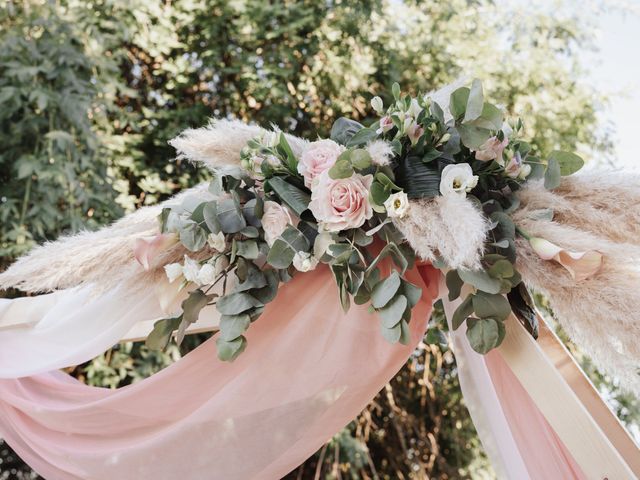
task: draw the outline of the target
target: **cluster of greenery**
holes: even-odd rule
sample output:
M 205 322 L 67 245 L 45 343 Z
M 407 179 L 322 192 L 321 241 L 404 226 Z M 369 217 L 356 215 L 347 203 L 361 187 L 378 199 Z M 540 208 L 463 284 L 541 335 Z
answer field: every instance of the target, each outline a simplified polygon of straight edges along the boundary
M 187 163 L 176 161 L 167 141 L 186 127 L 203 125 L 209 117 L 234 117 L 264 125 L 275 124 L 302 137 L 329 136 L 328 127 L 342 115 L 368 124 L 369 99 L 396 81 L 424 92 L 452 81 L 462 73 L 489 80 L 486 87 L 508 112 L 517 112 L 528 119 L 526 127 L 533 153 L 558 149 L 577 150 L 588 157 L 611 150 L 608 136 L 597 124 L 597 106 L 603 97 L 583 83 L 577 54 L 592 34 L 586 8 L 578 18 L 534 12 L 522 17 L 486 0 L 408 1 L 370 0 L 315 1 L 217 0 L 131 0 L 125 3 L 106 0 L 0 1 L 0 263 L 6 264 L 35 244 L 81 228 L 96 228 L 142 205 L 152 204 L 206 177 Z M 416 354 L 362 415 L 289 478 L 466 478 L 482 471 L 480 447 L 459 392 L 453 358 L 436 334 Z M 123 344 L 72 372 L 89 384 L 115 387 L 139 380 L 167 365 L 198 343 L 198 336 L 189 336 L 182 345 L 160 355 L 139 344 Z M 15 464 L 15 456 L 2 449 L 0 470 L 11 478 L 30 478 L 29 468 Z M 638 418 L 633 402 L 618 400 L 626 421 Z

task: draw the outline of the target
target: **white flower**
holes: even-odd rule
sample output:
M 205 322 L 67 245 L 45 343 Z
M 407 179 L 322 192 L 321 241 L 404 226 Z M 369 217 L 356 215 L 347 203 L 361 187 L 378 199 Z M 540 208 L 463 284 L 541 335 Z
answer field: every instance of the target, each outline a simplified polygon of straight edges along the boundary
M 418 116 L 422 110 L 422 108 L 418 103 L 417 99 L 413 98 L 411 101 L 409 108 L 406 113 L 414 119 L 417 119 Z
M 293 259 L 293 264 L 296 269 L 301 272 L 305 272 L 313 270 L 318 266 L 318 260 L 308 252 L 296 252 Z
M 383 103 L 382 99 L 378 96 L 376 96 L 371 99 L 371 105 L 374 110 L 378 113 L 381 113 L 383 109 Z
M 214 266 L 206 262 L 200 269 L 197 276 L 197 280 L 200 285 L 210 285 L 215 281 L 216 277 L 216 270 Z
M 219 252 L 224 252 L 226 248 L 225 236 L 223 232 L 219 232 L 216 234 L 210 234 L 207 239 L 207 244 L 208 242 L 209 247 Z
M 164 266 L 165 273 L 170 283 L 174 282 L 175 280 L 183 275 L 183 268 L 181 264 L 177 263 L 173 263 Z
M 403 218 L 407 213 L 410 207 L 409 201 L 407 196 L 405 192 L 398 192 L 389 196 L 389 198 L 384 202 L 384 206 L 386 210 L 389 217 L 396 218 Z
M 473 172 L 470 165 L 466 163 L 448 165 L 443 169 L 441 178 L 440 189 L 440 193 L 444 196 L 456 194 L 466 198 L 466 193 L 472 190 L 478 184 L 478 176 L 473 175 Z
M 198 277 L 200 270 L 200 266 L 198 262 L 185 255 L 184 257 L 183 274 L 185 279 L 189 282 L 198 283 Z
M 265 234 L 264 233 L 265 240 L 269 246 L 272 246 L 273 244 L 284 231 L 288 225 L 297 226 L 298 220 L 287 207 L 276 202 L 268 200 L 264 204 L 264 211 L 262 219 L 262 224 Z

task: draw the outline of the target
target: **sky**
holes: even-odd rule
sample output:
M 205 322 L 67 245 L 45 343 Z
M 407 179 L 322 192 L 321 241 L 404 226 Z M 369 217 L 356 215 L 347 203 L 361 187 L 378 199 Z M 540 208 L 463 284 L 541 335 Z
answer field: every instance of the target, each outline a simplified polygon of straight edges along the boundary
M 596 45 L 600 51 L 596 55 L 586 55 L 587 65 L 590 71 L 589 81 L 611 95 L 611 104 L 602 118 L 602 122 L 612 122 L 614 128 L 616 144 L 616 166 L 640 172 L 640 157 L 637 152 L 640 137 L 640 15 L 626 14 L 619 12 L 607 12 L 599 18 L 599 29 Z

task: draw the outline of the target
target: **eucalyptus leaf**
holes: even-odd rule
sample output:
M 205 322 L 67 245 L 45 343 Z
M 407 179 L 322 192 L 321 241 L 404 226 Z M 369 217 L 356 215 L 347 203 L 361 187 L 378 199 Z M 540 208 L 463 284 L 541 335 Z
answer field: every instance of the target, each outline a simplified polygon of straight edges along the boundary
M 251 295 L 245 292 L 235 292 L 219 298 L 216 305 L 219 312 L 224 315 L 236 315 L 245 312 L 251 308 L 263 306 L 263 303 Z
M 378 308 L 384 307 L 396 294 L 400 286 L 401 280 L 397 271 L 393 270 L 388 277 L 378 283 L 372 288 L 371 299 L 373 307 Z
M 304 211 L 306 211 L 310 202 L 310 196 L 308 193 L 289 183 L 280 177 L 273 177 L 268 180 L 268 184 L 281 200 L 295 212 L 297 216 L 301 216 Z
M 187 249 L 193 252 L 199 251 L 205 246 L 208 234 L 207 232 L 196 224 L 192 223 L 183 228 L 179 233 L 180 241 Z
M 247 329 L 251 323 L 249 315 L 245 314 L 241 314 L 239 315 L 222 315 L 220 319 L 220 338 L 227 342 L 234 340 L 242 335 Z
M 459 269 L 458 273 L 460 277 L 464 282 L 469 284 L 484 292 L 495 294 L 500 293 L 501 289 L 501 281 L 490 276 L 486 270 L 469 270 Z
M 235 233 L 239 232 L 246 227 L 246 221 L 239 206 L 234 199 L 224 199 L 219 201 L 217 207 L 217 216 L 221 229 L 225 233 Z
M 234 241 L 236 248 L 236 255 L 252 260 L 258 258 L 260 253 L 259 250 L 258 245 L 256 240 L 246 240 L 238 241 Z
M 407 299 L 404 295 L 397 295 L 383 307 L 377 310 L 381 320 L 382 324 L 385 328 L 391 328 L 397 324 L 402 318 L 408 304 Z
M 451 270 L 447 272 L 445 279 L 448 292 L 448 297 L 449 301 L 452 301 L 459 297 L 461 292 L 461 289 L 464 283 L 461 279 L 456 270 Z
M 267 285 L 267 279 L 265 275 L 262 271 L 252 264 L 250 264 L 244 281 L 240 283 L 233 289 L 237 292 L 242 292 L 254 289 L 261 289 Z
M 297 229 L 293 226 L 289 225 L 278 239 L 276 239 L 268 253 L 267 262 L 274 267 L 280 269 L 285 269 L 290 266 L 296 253 L 302 251 L 306 252 L 309 248 L 309 243 L 306 237 Z
M 264 304 L 268 303 L 276 297 L 278 290 L 280 279 L 278 272 L 275 270 L 267 270 L 263 272 L 263 274 L 266 281 L 266 285 L 261 288 L 254 288 L 250 291 L 251 295 L 257 299 Z
M 341 179 L 348 178 L 352 176 L 354 172 L 351 162 L 344 158 L 342 159 L 338 159 L 334 165 L 329 169 L 329 177 L 332 179 Z
M 399 323 L 392 328 L 387 328 L 381 325 L 381 332 L 384 339 L 391 343 L 397 343 L 400 339 L 402 335 L 402 329 L 401 322 L 397 322 Z
M 489 129 L 469 124 L 466 124 L 457 126 L 458 133 L 460 134 L 460 138 L 463 144 L 468 148 L 472 150 L 476 150 L 490 138 L 491 133 Z
M 501 340 L 501 335 L 498 323 L 498 321 L 492 318 L 482 319 L 476 319 L 470 318 L 467 323 L 467 328 L 466 335 L 472 348 L 477 352 L 481 354 L 485 354 L 497 346 L 498 346 Z
M 219 337 L 216 339 L 217 353 L 218 358 L 222 361 L 233 361 L 245 350 L 247 342 L 245 337 L 241 336 L 231 341 L 227 341 Z
M 344 117 L 341 117 L 336 120 L 332 126 L 330 136 L 331 140 L 346 146 L 350 139 L 359 131 L 365 127 L 358 122 Z
M 481 318 L 491 317 L 500 320 L 505 320 L 511 312 L 511 307 L 508 300 L 503 295 L 497 294 L 489 294 L 485 292 L 479 291 L 472 296 L 473 309 L 476 315 Z
M 147 347 L 152 350 L 163 350 L 168 344 L 172 334 L 179 326 L 182 321 L 182 315 L 177 317 L 159 320 L 155 322 L 152 330 L 145 341 Z
M 465 114 L 466 107 L 470 93 L 470 89 L 466 87 L 461 87 L 454 91 L 451 95 L 450 100 L 449 107 L 451 114 L 456 121 Z
M 399 343 L 403 345 L 409 345 L 411 338 L 411 334 L 409 326 L 409 324 L 406 320 L 402 320 L 400 323 L 401 330 L 401 334 L 399 339 L 398 340 Z
M 221 231 L 221 226 L 217 216 L 217 201 L 211 201 L 206 203 L 203 209 L 203 218 L 210 232 L 216 234 Z
M 362 128 L 349 139 L 346 144 L 347 147 L 357 147 L 365 145 L 371 141 L 377 138 L 378 135 L 376 130 L 372 128 Z
M 484 97 L 481 80 L 475 79 L 474 78 L 468 97 L 463 122 L 466 123 L 477 119 L 482 113 L 484 102 Z
M 553 151 L 549 156 L 549 160 L 553 159 L 559 164 L 561 176 L 567 176 L 572 174 L 580 170 L 584 165 L 584 160 L 579 156 L 574 153 L 561 151 Z
M 183 319 L 187 324 L 195 323 L 198 319 L 200 312 L 214 297 L 214 295 L 208 295 L 199 289 L 190 292 L 188 297 L 181 304 L 183 312 Z
M 559 186 L 561 182 L 561 168 L 558 160 L 554 158 L 550 158 L 547 167 L 544 178 L 544 187 L 549 190 L 553 190 Z
M 473 312 L 472 295 L 468 295 L 460 304 L 456 309 L 453 314 L 451 321 L 453 330 L 457 330 L 464 322 Z

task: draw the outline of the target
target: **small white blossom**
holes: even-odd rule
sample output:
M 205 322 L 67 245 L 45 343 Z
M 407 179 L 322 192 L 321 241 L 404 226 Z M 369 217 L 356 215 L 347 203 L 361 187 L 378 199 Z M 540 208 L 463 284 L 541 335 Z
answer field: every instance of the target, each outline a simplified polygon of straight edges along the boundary
M 308 252 L 297 252 L 293 259 L 293 264 L 296 269 L 301 272 L 305 272 L 313 270 L 318 266 L 318 260 Z
M 216 274 L 215 267 L 209 263 L 205 263 L 200 269 L 198 273 L 197 280 L 200 285 L 209 285 L 213 283 L 216 278 Z
M 173 263 L 164 266 L 165 273 L 170 283 L 174 282 L 175 280 L 183 275 L 183 268 L 181 264 L 177 263 Z
M 417 98 L 416 100 L 415 98 L 411 100 L 409 108 L 406 113 L 414 119 L 417 119 L 418 115 L 422 112 L 422 108 L 418 103 Z
M 440 193 L 444 196 L 455 194 L 459 195 L 463 197 L 477 185 L 479 177 L 474 175 L 470 165 L 466 163 L 461 164 L 454 164 L 448 165 L 443 169 L 440 186 Z
M 219 252 L 224 252 L 226 248 L 225 236 L 223 232 L 219 232 L 216 234 L 210 234 L 207 240 L 209 247 Z
M 200 269 L 200 266 L 198 262 L 185 255 L 184 257 L 183 274 L 185 279 L 189 282 L 198 283 L 198 277 Z
M 389 196 L 389 198 L 384 202 L 384 206 L 386 210 L 389 217 L 396 218 L 403 218 L 407 213 L 410 207 L 409 201 L 407 196 L 405 192 L 398 192 Z
M 371 99 L 371 105 L 374 110 L 375 111 L 379 114 L 382 112 L 383 108 L 383 102 L 381 98 L 382 97 L 376 96 Z

